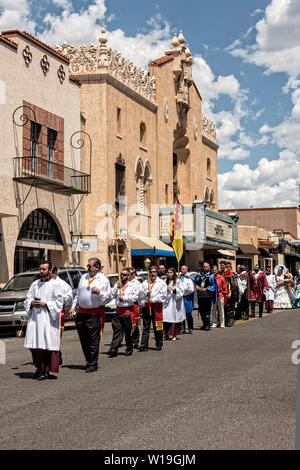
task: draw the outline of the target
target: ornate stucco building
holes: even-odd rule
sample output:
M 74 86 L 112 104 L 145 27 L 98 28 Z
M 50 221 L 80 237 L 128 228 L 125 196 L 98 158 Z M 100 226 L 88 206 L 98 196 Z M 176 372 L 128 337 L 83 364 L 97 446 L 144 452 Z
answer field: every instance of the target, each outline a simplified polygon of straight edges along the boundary
M 77 230 L 80 225 L 79 211 L 71 218 L 81 196 L 89 191 L 89 176 L 80 172 L 80 150 L 73 148 L 70 144 L 70 137 L 80 129 L 80 82 L 69 77 L 68 72 L 69 61 L 56 51 L 27 33 L 19 31 L 5 31 L 0 36 L 0 141 L 1 153 L 0 192 L 0 283 L 4 283 L 15 273 L 38 267 L 41 259 L 47 258 L 59 266 L 71 264 L 75 261 L 71 241 L 70 231 Z
M 197 223 L 193 207 L 194 201 L 204 201 L 204 209 L 210 209 L 212 219 L 218 210 L 216 126 L 202 114 L 202 98 L 192 78 L 193 59 L 182 33 L 173 38 L 170 49 L 161 58 L 151 61 L 148 73 L 137 67 L 118 52 L 109 49 L 104 28 L 97 44 L 55 46 L 55 50 L 69 59 L 69 72 L 81 82 L 81 129 L 90 135 L 93 144 L 91 180 L 91 193 L 81 202 L 81 232 L 72 236 L 84 239 L 97 239 L 97 251 L 101 258 L 105 272 L 115 272 L 116 268 L 114 220 L 114 204 L 119 200 L 119 250 L 124 262 L 142 267 L 142 257 L 131 258 L 143 244 L 153 249 L 164 251 L 159 214 L 163 208 L 172 207 L 177 198 L 184 207 L 190 206 L 194 215 L 189 230 L 196 232 Z M 207 246 L 205 236 L 198 240 L 194 235 L 190 248 L 205 254 L 203 248 L 234 248 L 236 225 L 230 217 L 220 216 L 216 223 L 232 225 L 224 245 L 220 239 L 214 245 L 214 236 Z M 88 159 L 82 156 L 82 171 L 88 172 Z M 81 262 L 83 266 L 91 253 L 82 253 Z

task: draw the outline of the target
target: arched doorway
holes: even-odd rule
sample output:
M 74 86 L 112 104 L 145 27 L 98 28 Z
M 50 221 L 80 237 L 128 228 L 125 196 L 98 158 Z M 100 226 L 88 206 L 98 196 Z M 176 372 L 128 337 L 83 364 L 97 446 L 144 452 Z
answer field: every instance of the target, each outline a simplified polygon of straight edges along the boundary
M 56 223 L 49 213 L 41 209 L 36 209 L 28 215 L 21 228 L 18 237 L 15 250 L 14 261 L 14 274 L 32 269 L 38 268 L 41 260 L 49 257 L 49 250 L 59 251 L 63 252 L 63 243 L 61 235 Z

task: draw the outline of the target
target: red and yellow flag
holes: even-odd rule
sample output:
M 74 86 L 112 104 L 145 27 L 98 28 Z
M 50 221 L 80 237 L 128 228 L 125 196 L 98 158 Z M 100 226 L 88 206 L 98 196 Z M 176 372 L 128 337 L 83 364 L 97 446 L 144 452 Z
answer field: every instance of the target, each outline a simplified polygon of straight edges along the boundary
M 180 209 L 180 205 L 178 201 L 176 201 L 176 203 L 174 213 L 171 221 L 170 230 L 170 235 L 173 249 L 175 253 L 178 263 L 179 263 L 182 257 L 183 253 L 183 242 L 182 221 Z

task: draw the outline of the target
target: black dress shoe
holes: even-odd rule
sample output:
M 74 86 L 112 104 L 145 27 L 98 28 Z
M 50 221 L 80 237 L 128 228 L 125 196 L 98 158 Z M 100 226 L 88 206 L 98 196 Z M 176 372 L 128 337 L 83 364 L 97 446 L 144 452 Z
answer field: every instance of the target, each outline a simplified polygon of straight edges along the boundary
M 38 379 L 42 374 L 42 373 L 41 369 L 38 369 L 37 367 L 36 371 L 33 376 L 33 379 Z
M 97 370 L 97 368 L 95 367 L 87 367 L 85 371 L 87 373 L 96 372 Z
M 139 351 L 143 352 L 146 351 L 144 352 L 148 351 L 148 347 L 144 346 L 140 346 L 139 349 Z
M 161 351 L 162 350 L 162 346 L 156 346 L 156 351 Z
M 37 379 L 38 381 L 42 381 L 50 379 L 49 378 L 49 373 L 45 372 L 46 373 L 42 373 Z
M 125 352 L 125 356 L 130 356 L 134 353 L 133 352 L 132 350 L 128 350 Z
M 118 356 L 118 352 L 114 351 L 108 351 L 109 356 L 112 357 L 117 357 Z

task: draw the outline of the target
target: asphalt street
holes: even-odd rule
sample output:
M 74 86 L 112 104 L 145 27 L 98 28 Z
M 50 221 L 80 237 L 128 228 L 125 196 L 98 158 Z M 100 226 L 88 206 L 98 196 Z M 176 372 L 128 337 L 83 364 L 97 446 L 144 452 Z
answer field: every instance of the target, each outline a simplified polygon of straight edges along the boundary
M 96 373 L 88 374 L 83 370 L 84 362 L 76 330 L 68 329 L 64 334 L 62 344 L 64 362 L 56 379 L 41 382 L 31 379 L 34 372 L 30 352 L 23 348 L 24 338 L 2 337 L 6 350 L 6 364 L 0 366 L 1 399 L 0 404 L 0 449 L 47 449 L 164 450 L 237 449 L 293 449 L 295 441 L 297 368 L 292 362 L 292 343 L 299 338 L 300 309 L 293 309 L 274 313 L 261 319 L 239 322 L 234 327 L 223 329 L 217 328 L 208 332 L 198 330 L 201 323 L 194 311 L 195 329 L 193 334 L 181 335 L 178 342 L 165 342 L 162 352 L 155 351 L 153 335 L 151 333 L 151 350 L 144 352 L 135 351 L 132 357 L 124 357 L 125 346 L 116 359 L 107 355 L 111 338 L 111 323 L 106 323 L 99 361 L 100 368 Z

